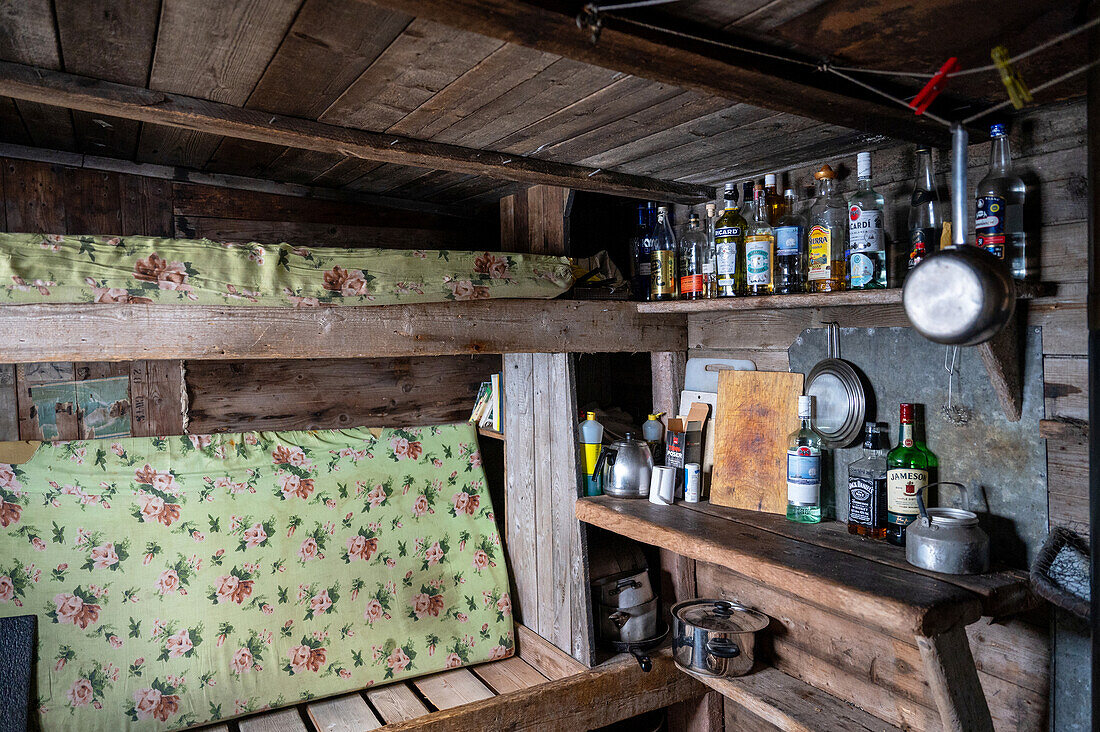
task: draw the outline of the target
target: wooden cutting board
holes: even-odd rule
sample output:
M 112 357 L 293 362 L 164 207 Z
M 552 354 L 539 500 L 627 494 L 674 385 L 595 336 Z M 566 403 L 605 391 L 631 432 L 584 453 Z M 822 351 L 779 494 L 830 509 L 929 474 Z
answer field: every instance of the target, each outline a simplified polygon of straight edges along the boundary
M 799 373 L 748 371 L 721 371 L 719 377 L 718 406 L 716 415 L 714 464 L 711 486 L 711 502 L 716 505 L 775 513 L 785 514 L 787 503 L 786 478 L 786 446 L 789 435 L 798 428 L 797 399 L 803 392 L 804 375 Z

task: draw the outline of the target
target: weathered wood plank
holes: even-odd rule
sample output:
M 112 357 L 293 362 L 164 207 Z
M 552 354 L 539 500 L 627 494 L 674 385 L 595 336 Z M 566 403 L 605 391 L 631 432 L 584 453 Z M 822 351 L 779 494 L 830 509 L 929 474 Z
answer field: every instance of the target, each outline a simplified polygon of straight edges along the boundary
M 69 168 L 64 170 L 63 180 L 66 205 L 66 224 L 63 233 L 102 235 L 118 234 L 122 227 L 119 176 L 114 173 Z
M 977 675 L 967 636 L 962 628 L 956 628 L 932 637 L 917 635 L 917 643 L 924 661 L 925 671 L 945 729 L 954 732 L 993 732 L 993 725 L 988 706 Z
M 657 506 L 646 501 L 602 497 L 581 499 L 577 503 L 577 516 L 584 521 L 642 542 L 670 549 L 687 557 L 728 566 L 756 581 L 775 584 L 826 608 L 845 608 L 852 616 L 901 638 L 917 627 L 930 634 L 976 620 L 980 615 L 980 601 L 975 593 L 921 575 L 773 534 L 766 534 L 744 525 L 677 506 Z
M 345 695 L 307 704 L 306 710 L 310 719 L 319 732 L 365 732 L 381 727 L 382 723 L 377 718 L 361 695 L 357 694 Z
M 228 219 L 187 216 L 176 216 L 175 225 L 179 236 L 185 238 L 206 238 L 221 242 L 255 242 L 272 245 L 283 242 L 304 243 L 314 246 L 360 248 L 371 247 L 394 249 L 434 248 L 439 249 L 473 249 L 486 243 L 478 227 L 463 226 L 450 229 L 412 228 L 399 228 L 377 226 L 288 222 L 276 220 L 260 220 Z
M 549 679 L 556 680 L 588 671 L 588 667 L 583 664 L 524 625 L 516 624 L 515 629 L 518 656 Z
M 5 205 L 7 230 L 15 232 L 54 233 L 65 231 L 65 209 L 64 182 L 60 170 L 44 163 L 10 159 L 5 161 L 4 172 Z
M 512 599 L 514 616 L 518 621 L 534 628 L 538 625 L 538 608 L 535 517 L 536 513 L 534 481 L 536 454 L 532 438 L 536 416 L 534 391 L 532 354 L 506 354 L 503 358 L 505 425 L 512 437 L 505 448 L 505 549 L 515 594 Z
M 411 682 L 438 710 L 447 709 L 494 697 L 494 693 L 466 669 L 460 668 L 415 679 Z
M 1088 421 L 1088 358 L 1059 358 L 1045 357 L 1044 362 L 1044 392 L 1047 418 L 1070 418 Z
M 374 689 L 370 689 L 364 692 L 378 714 L 387 725 L 414 719 L 430 713 L 428 709 L 413 690 L 405 683 L 397 683 Z
M 179 361 L 154 361 L 138 360 L 129 363 L 130 389 L 132 410 L 132 422 L 131 431 L 134 436 L 163 436 L 184 434 L 188 411 L 185 389 L 183 364 Z
M 9 364 L 2 364 L 0 368 L 0 441 L 19 441 L 19 408 L 16 387 L 16 367 Z
M 545 683 L 548 679 L 516 655 L 510 658 L 476 666 L 470 669 L 475 675 L 498 695 Z
M 353 358 L 522 352 L 600 352 L 633 351 L 641 347 L 663 350 L 686 349 L 685 331 L 678 316 L 639 316 L 631 303 L 564 301 L 502 300 L 401 306 L 290 309 L 257 307 L 138 305 L 36 305 L 6 306 L 0 310 L 0 328 L 9 338 L 0 347 L 0 363 L 73 360 L 203 359 Z
M 238 722 L 238 728 L 240 732 L 311 732 L 302 720 L 297 708 L 292 707 L 281 711 L 269 712 L 243 719 Z

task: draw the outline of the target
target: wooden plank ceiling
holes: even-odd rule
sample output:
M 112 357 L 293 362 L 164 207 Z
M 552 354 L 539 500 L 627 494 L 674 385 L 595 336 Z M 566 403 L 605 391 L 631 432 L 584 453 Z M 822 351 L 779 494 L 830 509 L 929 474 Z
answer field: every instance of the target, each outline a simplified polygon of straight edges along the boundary
M 401 12 L 402 2 L 343 0 L 23 0 L 0 4 L 0 60 L 338 126 L 670 180 L 712 185 L 774 167 L 883 142 L 883 137 L 628 74 L 456 28 Z M 762 39 L 773 46 L 875 67 L 933 69 L 957 49 L 965 63 L 981 64 L 993 39 L 1016 39 L 1020 48 L 1071 27 L 1073 8 L 1062 4 L 1009 4 L 1005 12 L 990 12 L 981 1 L 912 3 L 906 0 L 686 1 L 631 12 L 630 18 L 699 32 Z M 521 185 L 470 173 L 447 172 L 251 141 L 0 96 L 0 142 L 427 201 L 476 206 L 491 203 Z M 977 104 L 1003 94 L 995 77 L 959 79 L 957 98 Z M 1080 44 L 1069 43 L 1023 69 L 1038 75 L 1080 57 Z M 574 3 L 540 3 L 571 14 L 580 7 Z M 974 22 L 942 22 L 949 12 Z M 1081 91 L 1079 86 L 1054 90 L 1062 97 Z

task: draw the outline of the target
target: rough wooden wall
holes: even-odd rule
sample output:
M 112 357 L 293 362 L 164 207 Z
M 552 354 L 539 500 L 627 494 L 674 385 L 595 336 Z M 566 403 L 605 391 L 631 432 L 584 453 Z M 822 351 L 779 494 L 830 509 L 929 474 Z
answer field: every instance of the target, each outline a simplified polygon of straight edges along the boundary
M 30 388 L 44 380 L 70 379 L 74 381 L 128 375 L 133 435 L 145 435 L 253 429 L 337 428 L 358 425 L 407 425 L 456 421 L 467 417 L 479 384 L 500 368 L 500 358 L 479 356 L 430 359 L 366 359 L 324 362 L 304 361 L 233 363 L 159 361 L 60 364 L 49 367 L 0 365 L 0 439 L 37 439 L 43 436 L 30 400 Z M 457 227 L 453 216 L 183 182 L 0 157 L 0 231 L 205 237 L 223 240 L 286 241 L 323 246 L 434 247 L 496 247 L 478 221 Z M 78 412 L 59 419 L 59 437 L 78 440 L 92 435 Z M 190 401 L 193 424 L 187 428 L 184 409 Z

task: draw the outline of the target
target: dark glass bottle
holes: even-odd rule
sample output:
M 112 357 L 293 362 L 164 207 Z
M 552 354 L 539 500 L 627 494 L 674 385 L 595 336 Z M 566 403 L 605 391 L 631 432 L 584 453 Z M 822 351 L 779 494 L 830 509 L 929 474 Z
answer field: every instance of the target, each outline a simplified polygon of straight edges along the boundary
M 675 300 L 678 296 L 677 257 L 677 246 L 666 206 L 660 206 L 657 213 L 657 222 L 650 236 L 652 247 L 651 255 L 650 300 L 658 301 Z
M 878 425 L 869 421 L 865 425 L 865 440 L 863 446 L 863 457 L 848 466 L 848 492 L 849 496 L 848 533 L 879 539 L 886 538 L 887 528 L 886 501 L 887 467 L 886 451 Z

